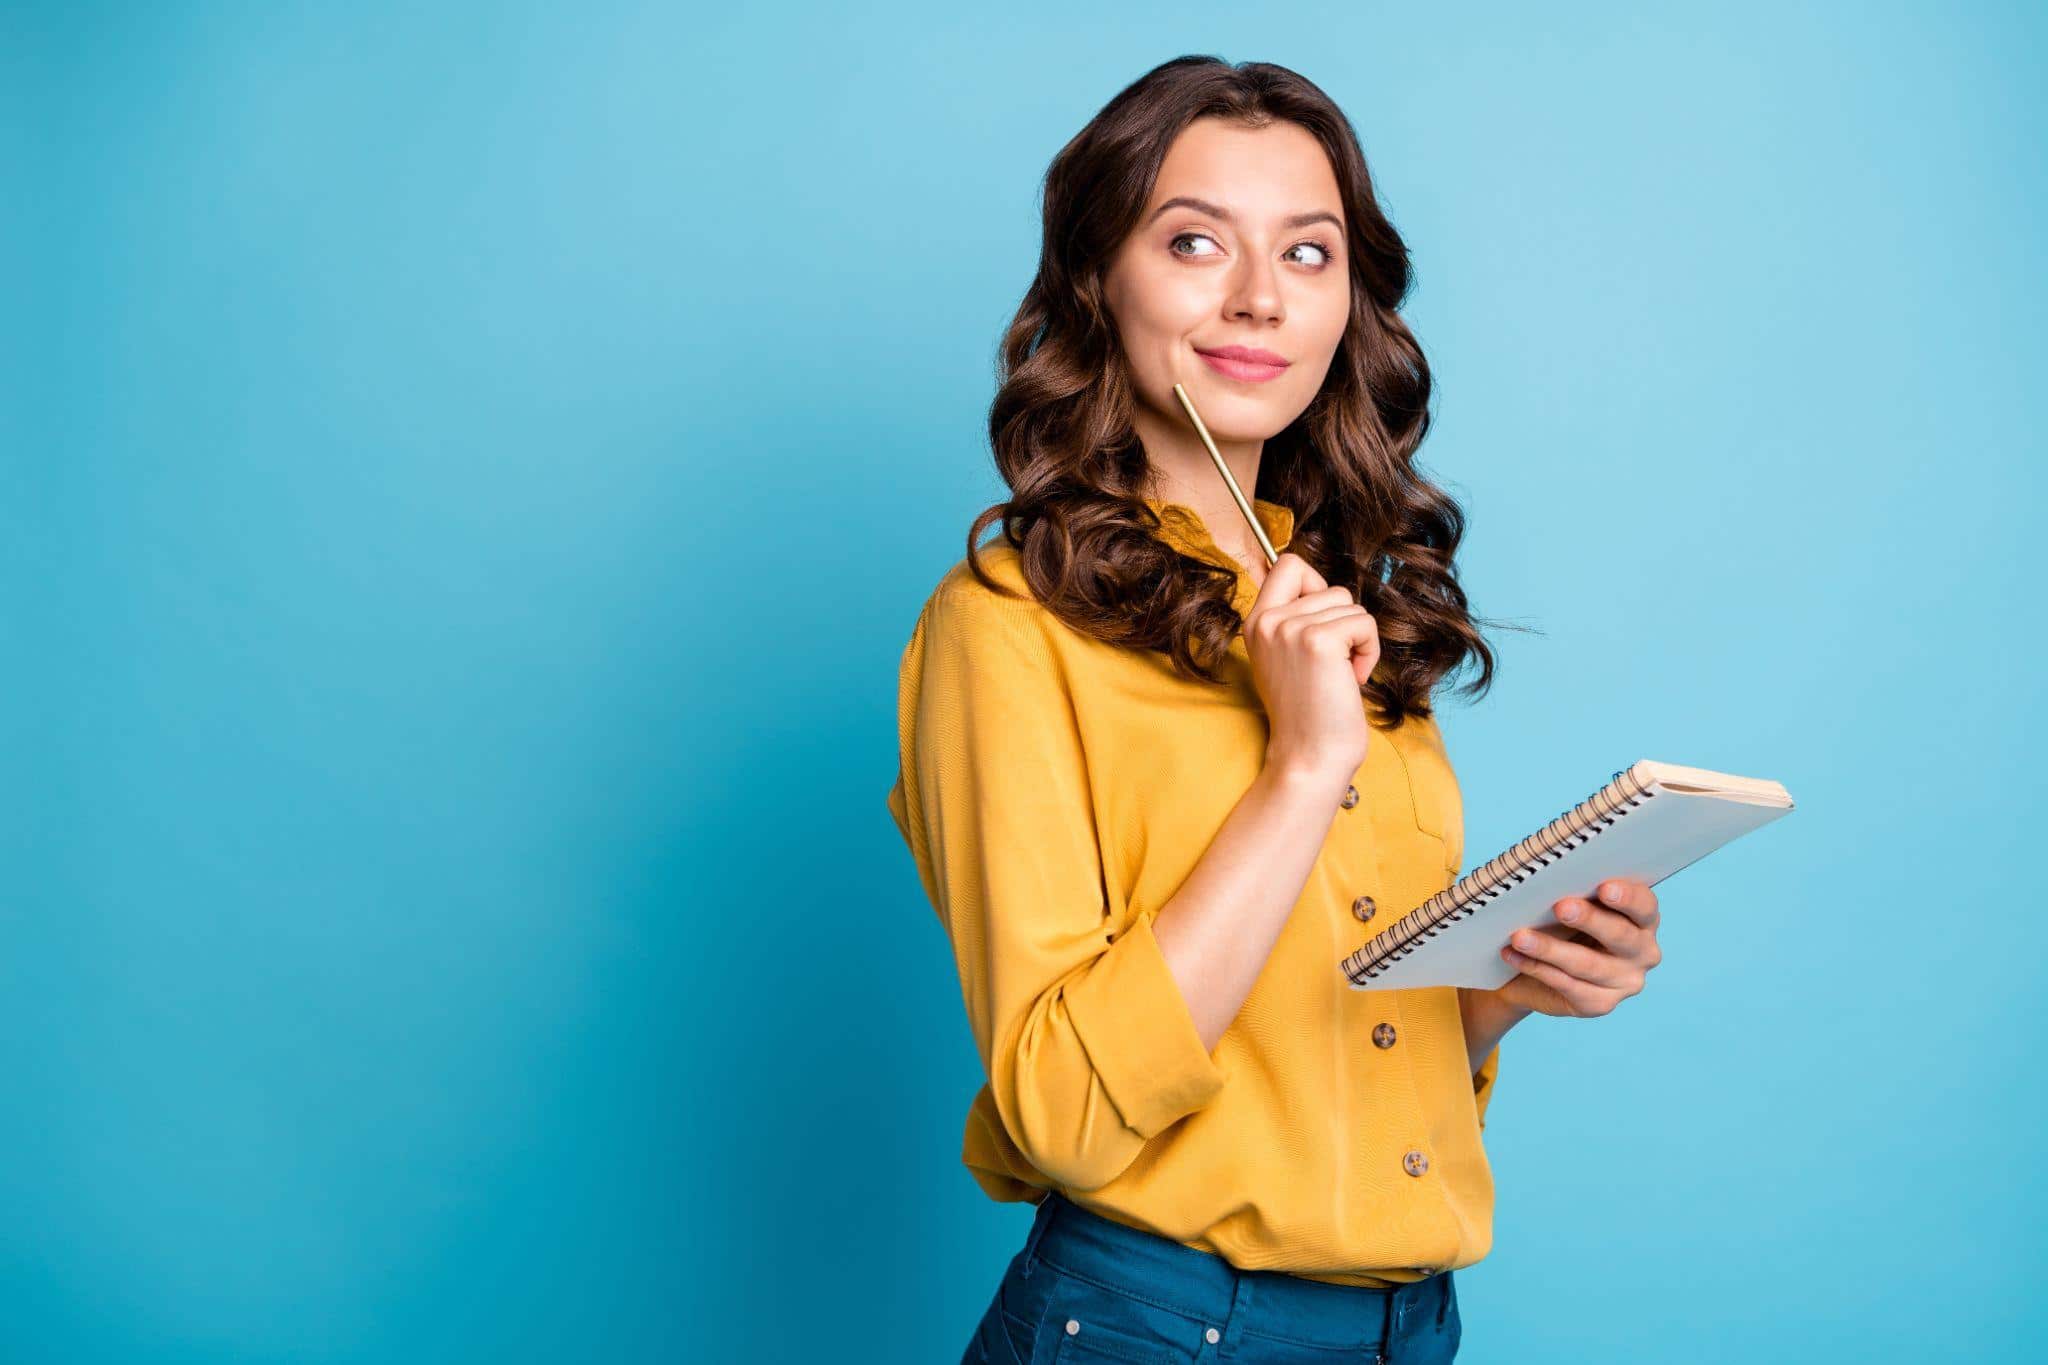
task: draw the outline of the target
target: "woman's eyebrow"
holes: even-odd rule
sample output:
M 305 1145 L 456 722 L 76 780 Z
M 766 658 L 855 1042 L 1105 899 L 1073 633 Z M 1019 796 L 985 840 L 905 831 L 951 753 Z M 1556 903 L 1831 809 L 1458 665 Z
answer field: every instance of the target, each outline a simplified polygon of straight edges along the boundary
M 1148 219 L 1148 223 L 1176 207 L 1190 208 L 1228 222 L 1235 222 L 1235 216 L 1228 208 L 1191 196 L 1177 196 L 1162 203 Z M 1327 211 L 1311 211 L 1290 216 L 1282 220 L 1281 227 L 1290 229 L 1301 227 L 1320 221 L 1326 221 L 1342 230 L 1342 221 L 1334 214 Z

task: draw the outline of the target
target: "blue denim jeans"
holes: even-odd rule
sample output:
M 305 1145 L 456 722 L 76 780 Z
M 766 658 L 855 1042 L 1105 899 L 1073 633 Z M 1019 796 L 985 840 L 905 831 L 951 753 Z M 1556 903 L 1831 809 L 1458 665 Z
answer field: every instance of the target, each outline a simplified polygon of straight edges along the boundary
M 1389 1289 L 1335 1285 L 1275 1271 L 1237 1269 L 1223 1258 L 1097 1215 L 1050 1190 L 1040 1204 L 1024 1246 L 1013 1258 L 963 1357 L 963 1365 L 1051 1365 L 1055 1362 L 1121 1362 L 1125 1365 L 1184 1365 L 1188 1362 L 1254 1362 L 1280 1365 L 1435 1365 L 1453 1360 L 1462 1334 L 1451 1271 Z

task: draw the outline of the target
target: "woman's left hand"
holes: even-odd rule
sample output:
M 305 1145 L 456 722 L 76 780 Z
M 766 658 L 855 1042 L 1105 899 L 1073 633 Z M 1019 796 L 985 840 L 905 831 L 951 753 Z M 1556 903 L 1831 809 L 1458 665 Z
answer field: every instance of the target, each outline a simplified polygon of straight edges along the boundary
M 1608 1014 L 1622 1000 L 1642 991 L 1647 972 L 1662 960 L 1656 934 L 1660 918 L 1657 896 L 1646 881 L 1622 879 L 1601 883 L 1598 902 L 1572 896 L 1552 905 L 1559 923 L 1515 932 L 1502 957 L 1521 973 L 1496 991 L 1502 1001 L 1517 1008 L 1555 1016 L 1590 1017 Z

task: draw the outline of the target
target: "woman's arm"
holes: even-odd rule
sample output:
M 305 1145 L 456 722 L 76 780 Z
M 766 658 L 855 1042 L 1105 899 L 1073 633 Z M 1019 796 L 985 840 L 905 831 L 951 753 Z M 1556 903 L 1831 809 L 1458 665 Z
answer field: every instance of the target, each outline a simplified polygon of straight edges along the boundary
M 904 655 L 898 695 L 902 768 L 890 800 L 952 945 L 967 1011 L 1002 1127 L 1027 1161 L 1067 1189 L 1097 1189 L 1128 1168 L 1149 1138 L 1216 1099 L 1227 1078 L 1198 1034 L 1144 912 L 1114 934 L 1084 748 L 1063 673 L 1033 604 L 1001 598 L 964 579 L 936 593 L 919 620 Z
M 1475 1073 L 1509 1030 L 1532 1012 L 1529 1008 L 1508 1003 L 1497 991 L 1458 987 L 1460 1013 L 1466 1036 L 1469 1068 Z
M 1241 796 L 1180 888 L 1156 913 L 1153 931 L 1186 1000 L 1205 1048 L 1213 1050 L 1249 995 L 1297 901 L 1334 820 L 1349 774 L 1269 761 Z
M 1225 819 L 1183 886 L 1156 913 L 1153 929 L 1206 1047 L 1213 1048 L 1245 1002 L 1305 885 L 1339 808 L 1340 798 L 1365 757 L 1371 734 L 1358 693 L 1381 656 L 1376 621 L 1345 589 L 1331 586 L 1300 556 L 1284 552 L 1271 567 L 1244 622 L 1243 632 L 1255 686 L 1266 711 L 1269 728 L 1264 765 Z

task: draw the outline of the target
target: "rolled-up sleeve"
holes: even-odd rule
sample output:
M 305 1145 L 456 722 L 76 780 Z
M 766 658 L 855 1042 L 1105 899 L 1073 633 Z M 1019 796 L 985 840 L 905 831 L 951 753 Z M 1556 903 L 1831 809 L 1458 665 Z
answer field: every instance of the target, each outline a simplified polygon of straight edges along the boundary
M 899 696 L 900 766 L 888 802 L 953 947 L 968 1016 L 1003 1126 L 1028 1161 L 1062 1186 L 1086 1190 L 1105 1185 L 1132 1164 L 1146 1141 L 1215 1098 L 1227 1078 L 1204 1044 L 1155 936 L 1150 911 L 1127 918 L 1110 900 L 1075 701 L 1036 603 L 1006 599 L 971 581 L 950 581 L 926 603 L 903 657 Z

